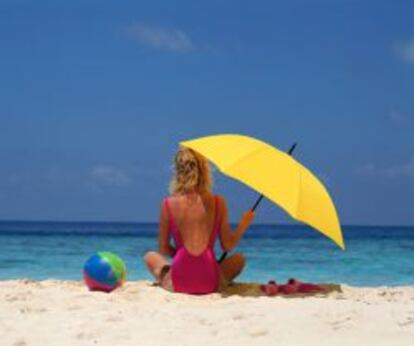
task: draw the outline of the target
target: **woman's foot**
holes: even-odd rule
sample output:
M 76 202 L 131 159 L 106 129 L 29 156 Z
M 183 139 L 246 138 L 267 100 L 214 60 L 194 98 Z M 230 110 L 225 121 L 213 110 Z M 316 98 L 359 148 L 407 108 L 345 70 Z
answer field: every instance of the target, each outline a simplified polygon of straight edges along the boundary
M 162 281 L 164 277 L 168 272 L 169 271 L 171 266 L 169 265 L 164 265 L 161 269 L 159 275 L 159 281 Z
M 159 278 L 159 286 L 167 290 L 167 291 L 174 292 L 171 276 L 171 266 L 169 265 L 165 265 L 161 270 Z

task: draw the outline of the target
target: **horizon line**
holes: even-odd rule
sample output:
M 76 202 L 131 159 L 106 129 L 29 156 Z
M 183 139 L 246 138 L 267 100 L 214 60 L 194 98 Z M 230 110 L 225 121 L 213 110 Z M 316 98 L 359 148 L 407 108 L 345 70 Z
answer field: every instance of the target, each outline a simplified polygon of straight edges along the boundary
M 96 224 L 145 224 L 152 225 L 160 223 L 156 221 L 117 221 L 103 220 L 99 221 L 87 220 L 89 221 L 81 220 L 64 220 L 30 219 L 22 220 L 4 219 L 0 219 L 0 223 L 64 223 L 73 224 L 77 223 Z M 387 227 L 397 227 L 410 228 L 414 227 L 414 225 L 388 224 L 341 224 L 341 227 L 365 227 L 369 228 L 380 227 L 384 228 Z M 293 223 L 255 223 L 251 225 L 254 226 L 303 226 L 312 227 L 306 224 L 298 222 L 297 223 L 291 222 Z M 235 222 L 230 222 L 231 226 L 237 223 Z

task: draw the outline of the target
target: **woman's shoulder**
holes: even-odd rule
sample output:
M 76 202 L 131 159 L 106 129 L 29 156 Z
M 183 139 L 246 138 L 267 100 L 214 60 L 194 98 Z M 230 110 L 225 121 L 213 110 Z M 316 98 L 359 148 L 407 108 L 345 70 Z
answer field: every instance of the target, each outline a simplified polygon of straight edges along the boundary
M 170 194 L 172 195 L 166 195 L 162 200 L 162 204 L 169 205 L 175 205 L 179 200 L 180 196 L 175 194 Z
M 216 199 L 219 205 L 220 209 L 221 209 L 227 206 L 226 200 L 224 196 L 220 195 L 216 194 L 218 195 L 214 195 L 214 196 Z
M 177 200 L 177 195 L 173 195 L 175 194 L 171 195 L 166 195 L 162 198 L 161 203 L 162 206 L 165 207 L 170 207 L 172 205 L 176 204 Z
M 224 205 L 222 204 L 226 203 L 226 200 L 224 196 L 218 194 L 210 193 L 209 196 L 212 201 L 216 200 L 220 205 Z

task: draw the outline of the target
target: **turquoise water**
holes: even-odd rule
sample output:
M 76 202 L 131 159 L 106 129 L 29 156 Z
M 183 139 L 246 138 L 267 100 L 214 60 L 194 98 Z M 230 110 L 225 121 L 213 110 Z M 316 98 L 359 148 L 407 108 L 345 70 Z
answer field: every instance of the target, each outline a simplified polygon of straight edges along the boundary
M 238 280 L 262 282 L 272 279 L 281 282 L 293 277 L 308 281 L 345 283 L 358 286 L 379 286 L 414 285 L 414 227 L 359 227 L 355 226 L 343 228 L 347 249 L 344 253 L 326 238 L 304 226 L 274 226 L 254 225 L 241 242 L 237 250 L 243 252 L 247 259 L 247 267 Z M 150 279 L 142 261 L 142 256 L 146 251 L 155 249 L 157 245 L 157 224 L 121 223 L 64 223 L 42 222 L 0 222 L 0 279 L 13 279 L 20 278 L 43 279 L 49 278 L 78 280 L 82 278 L 82 268 L 85 261 L 94 253 L 101 250 L 113 251 L 123 258 L 128 267 L 128 280 Z M 220 254 L 219 248 L 216 253 Z

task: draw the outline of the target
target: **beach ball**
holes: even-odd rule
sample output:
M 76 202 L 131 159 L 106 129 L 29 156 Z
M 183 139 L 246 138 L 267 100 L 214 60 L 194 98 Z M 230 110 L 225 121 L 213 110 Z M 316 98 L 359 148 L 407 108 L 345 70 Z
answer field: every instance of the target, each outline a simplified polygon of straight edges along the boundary
M 91 291 L 97 291 L 110 292 L 123 284 L 126 279 L 126 266 L 122 259 L 115 254 L 110 252 L 106 252 L 99 252 L 88 259 L 84 266 L 84 281 Z

